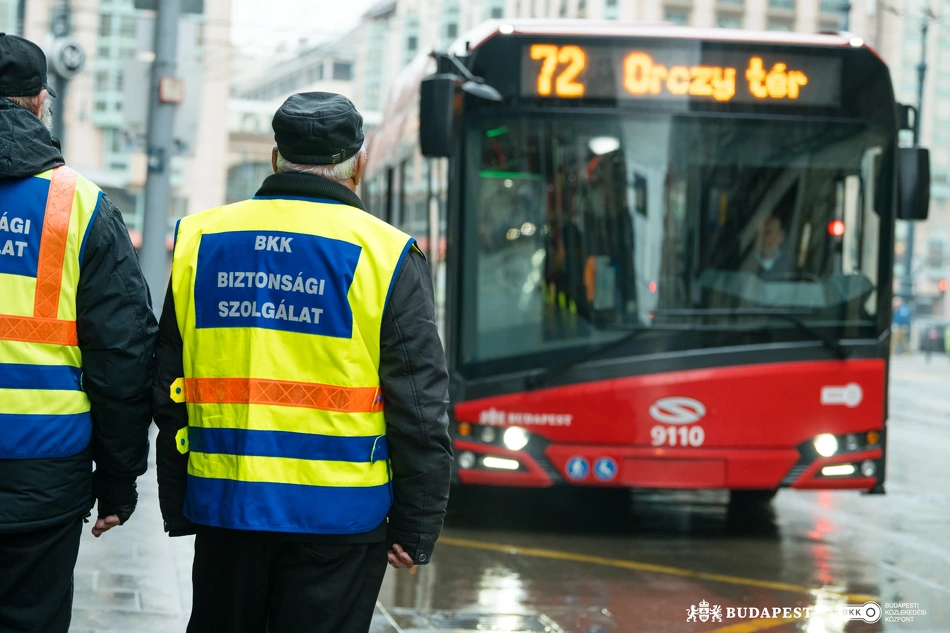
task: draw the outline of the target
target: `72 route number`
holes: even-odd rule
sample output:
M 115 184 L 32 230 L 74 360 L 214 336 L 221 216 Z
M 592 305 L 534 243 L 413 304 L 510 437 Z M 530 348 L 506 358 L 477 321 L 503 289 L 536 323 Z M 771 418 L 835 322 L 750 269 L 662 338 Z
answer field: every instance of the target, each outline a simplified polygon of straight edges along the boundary
M 653 446 L 689 446 L 696 447 L 700 446 L 704 443 L 705 437 L 704 429 L 699 426 L 671 426 L 657 425 L 651 428 L 651 438 Z

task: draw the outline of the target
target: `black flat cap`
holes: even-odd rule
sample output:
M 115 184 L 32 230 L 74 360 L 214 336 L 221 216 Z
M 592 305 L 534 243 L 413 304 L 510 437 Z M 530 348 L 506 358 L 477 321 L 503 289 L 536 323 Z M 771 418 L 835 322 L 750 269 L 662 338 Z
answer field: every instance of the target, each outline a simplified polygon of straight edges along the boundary
M 41 48 L 32 42 L 18 36 L 0 33 L 0 97 L 30 97 L 38 95 L 45 88 L 51 96 L 57 97 L 56 93 L 49 87 L 47 79 L 47 59 Z
M 274 116 L 273 125 L 277 147 L 281 155 L 290 162 L 305 165 L 337 164 L 353 157 L 360 151 L 364 141 L 363 118 L 350 100 L 340 94 L 320 92 L 294 94 L 287 99 Z

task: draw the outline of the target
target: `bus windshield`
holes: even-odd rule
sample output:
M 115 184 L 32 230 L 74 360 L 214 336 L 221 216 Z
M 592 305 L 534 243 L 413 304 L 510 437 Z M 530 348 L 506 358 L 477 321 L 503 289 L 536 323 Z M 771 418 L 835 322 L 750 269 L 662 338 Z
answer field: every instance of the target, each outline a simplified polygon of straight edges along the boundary
M 877 336 L 879 253 L 881 246 L 881 164 L 891 150 L 886 137 L 858 121 L 642 114 L 586 115 L 491 114 L 469 120 L 466 135 L 461 312 L 461 355 L 464 363 L 553 354 L 619 341 L 628 330 L 656 327 L 655 334 L 670 336 L 669 324 L 696 325 L 723 331 L 782 330 L 782 337 L 805 337 L 801 329 L 770 313 L 787 313 L 810 328 L 831 328 L 837 338 Z

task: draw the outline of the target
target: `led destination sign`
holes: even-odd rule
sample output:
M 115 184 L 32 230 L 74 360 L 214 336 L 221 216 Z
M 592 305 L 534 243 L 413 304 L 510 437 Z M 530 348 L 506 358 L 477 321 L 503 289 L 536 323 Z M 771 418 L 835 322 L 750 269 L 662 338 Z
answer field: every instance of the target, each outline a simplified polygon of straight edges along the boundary
M 836 56 L 794 53 L 702 51 L 697 47 L 687 48 L 582 46 L 536 43 L 524 47 L 522 58 L 522 96 L 571 99 L 588 98 L 649 99 L 667 99 L 749 104 L 763 104 L 835 107 L 840 105 L 841 60 Z

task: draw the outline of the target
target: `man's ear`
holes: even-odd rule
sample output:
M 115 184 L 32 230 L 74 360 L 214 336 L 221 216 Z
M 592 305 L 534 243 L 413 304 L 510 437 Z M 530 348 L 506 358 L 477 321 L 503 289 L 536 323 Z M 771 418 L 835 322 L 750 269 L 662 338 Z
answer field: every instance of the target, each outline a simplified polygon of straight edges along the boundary
M 364 171 L 366 163 L 366 152 L 359 152 L 357 159 L 357 163 L 354 172 L 353 177 L 354 185 L 358 186 L 360 184 Z
M 274 173 L 276 174 L 278 170 L 277 167 L 278 148 L 274 147 L 272 151 L 272 168 Z
M 49 98 L 48 90 L 44 89 L 34 98 L 33 103 L 35 108 L 34 115 L 38 117 L 41 117 L 46 99 Z

